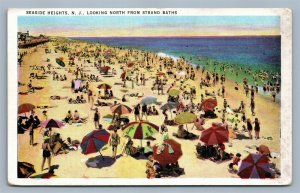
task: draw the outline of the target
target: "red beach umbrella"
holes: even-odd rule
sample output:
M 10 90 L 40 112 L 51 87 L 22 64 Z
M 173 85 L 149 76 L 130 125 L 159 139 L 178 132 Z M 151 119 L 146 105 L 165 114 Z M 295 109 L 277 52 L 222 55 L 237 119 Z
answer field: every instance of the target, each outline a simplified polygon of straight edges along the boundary
M 82 151 L 82 153 L 86 155 L 92 153 L 94 153 L 100 151 L 102 147 L 108 143 L 110 137 L 110 133 L 103 129 L 99 130 L 95 130 L 87 134 L 82 140 L 81 144 L 80 144 Z
M 132 63 L 128 63 L 127 66 L 129 68 L 133 67 L 135 65 Z
M 35 106 L 29 103 L 26 103 L 19 105 L 18 110 L 18 114 L 20 114 L 28 112 L 36 108 L 35 107 Z
M 219 124 L 213 124 L 210 128 L 203 131 L 202 131 L 200 139 L 203 142 L 208 145 L 220 144 L 226 142 L 228 142 L 229 134 L 228 130 L 225 129 L 225 127 Z
M 217 100 L 213 98 L 208 99 L 204 100 L 201 104 L 201 108 L 205 111 L 209 111 L 207 110 L 213 111 L 214 109 L 217 105 Z
M 172 139 L 169 139 L 165 140 L 163 147 L 156 145 L 153 148 L 153 156 L 154 160 L 158 161 L 161 165 L 165 165 L 173 163 L 176 163 L 182 155 L 182 153 L 181 144 Z M 160 152 L 159 154 L 159 150 L 160 148 Z
M 163 72 L 159 72 L 158 71 L 157 76 L 164 76 L 166 74 Z
M 271 172 L 270 171 L 269 158 L 266 156 L 262 154 L 250 154 L 244 159 L 243 159 L 239 168 L 238 175 L 239 176 L 242 178 L 246 179 L 251 178 L 268 178 L 267 173 Z

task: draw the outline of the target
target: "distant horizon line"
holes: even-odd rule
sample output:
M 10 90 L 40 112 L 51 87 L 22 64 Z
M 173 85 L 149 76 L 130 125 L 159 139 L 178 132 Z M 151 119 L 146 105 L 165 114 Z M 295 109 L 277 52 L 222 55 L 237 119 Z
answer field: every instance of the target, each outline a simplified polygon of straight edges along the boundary
M 55 37 L 72 38 L 182 38 L 180 37 L 185 38 L 207 38 L 230 37 L 279 37 L 282 35 L 225 35 L 207 36 L 203 35 L 205 36 L 48 36 L 51 37 Z

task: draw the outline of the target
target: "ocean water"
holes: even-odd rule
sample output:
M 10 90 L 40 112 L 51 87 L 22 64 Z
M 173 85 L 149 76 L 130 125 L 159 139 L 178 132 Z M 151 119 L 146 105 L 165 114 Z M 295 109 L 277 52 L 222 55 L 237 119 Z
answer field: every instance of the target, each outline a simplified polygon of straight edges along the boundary
M 281 36 L 243 36 L 241 37 L 78 37 L 73 39 L 81 40 L 91 42 L 95 42 L 108 45 L 121 47 L 141 49 L 161 54 L 162 55 L 167 55 L 175 57 L 185 57 L 191 64 L 205 66 L 209 62 L 215 61 L 236 66 L 245 66 L 255 70 L 265 70 L 272 73 L 280 73 L 281 57 Z M 231 79 L 240 82 L 242 78 L 232 76 Z M 250 82 L 253 81 L 250 76 Z M 206 69 L 210 69 L 209 65 Z

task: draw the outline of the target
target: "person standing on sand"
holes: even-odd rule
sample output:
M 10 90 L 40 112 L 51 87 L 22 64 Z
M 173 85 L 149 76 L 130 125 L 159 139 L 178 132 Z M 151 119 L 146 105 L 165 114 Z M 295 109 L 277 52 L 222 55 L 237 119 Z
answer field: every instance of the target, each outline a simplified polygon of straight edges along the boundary
M 223 99 L 225 95 L 225 87 L 226 86 L 222 85 L 222 95 Z
M 44 165 L 46 161 L 47 158 L 48 162 L 48 168 L 50 171 L 51 167 L 51 150 L 49 142 L 49 137 L 47 137 L 44 141 L 43 145 L 42 143 L 43 155 L 42 153 L 43 158 L 42 162 L 41 171 L 45 170 L 44 169 Z
M 109 143 L 111 147 L 112 145 L 112 153 L 113 151 L 112 156 L 113 157 L 111 158 L 116 159 L 117 149 L 117 147 L 120 143 L 120 138 L 118 134 L 117 135 L 117 131 L 115 128 L 113 135 L 112 133 Z
M 255 114 L 255 105 L 254 98 L 251 98 L 250 109 L 251 107 L 252 116 L 256 115 Z
M 252 124 L 250 119 L 248 117 L 247 122 L 247 128 L 250 140 L 251 138 L 252 140 L 252 128 L 253 130 Z
M 259 137 L 260 131 L 260 123 L 258 119 L 259 118 L 255 118 L 254 124 L 255 126 L 254 125 L 255 135 L 255 139 L 260 139 L 260 135 Z
M 276 93 L 275 88 L 272 92 L 273 103 L 274 102 L 276 102 Z
M 94 121 L 95 129 L 98 129 L 99 127 L 100 115 L 98 111 L 98 107 L 97 109 L 96 107 L 94 115 L 94 120 L 93 118 Z
M 141 120 L 140 115 L 140 104 L 137 104 L 134 108 L 135 121 L 137 121 L 138 118 L 139 122 Z
M 147 121 L 147 106 L 148 105 L 144 104 L 142 106 L 142 114 L 141 119 L 143 119 L 144 114 L 145 116 Z

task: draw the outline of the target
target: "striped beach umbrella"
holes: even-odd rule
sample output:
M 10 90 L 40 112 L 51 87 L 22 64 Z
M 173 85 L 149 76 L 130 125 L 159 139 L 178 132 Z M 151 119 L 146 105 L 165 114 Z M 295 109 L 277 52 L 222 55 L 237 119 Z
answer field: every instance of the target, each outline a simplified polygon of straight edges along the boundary
M 129 107 L 125 105 L 121 104 L 118 104 L 113 106 L 109 109 L 113 112 L 111 113 L 122 114 L 127 114 L 131 113 L 132 109 Z
M 159 127 L 156 125 L 147 121 L 140 121 L 136 122 L 132 122 L 126 125 L 123 129 L 125 134 L 131 138 L 134 139 L 145 139 L 152 136 L 153 134 L 158 133 Z
M 87 134 L 82 140 L 81 144 L 80 144 L 82 151 L 82 153 L 86 155 L 92 153 L 99 152 L 102 148 L 104 146 L 109 142 L 110 134 L 109 132 L 103 129 L 99 130 L 95 130 Z
M 229 134 L 228 130 L 224 129 L 226 128 L 220 124 L 213 124 L 210 128 L 203 131 L 202 131 L 200 139 L 203 142 L 208 145 L 220 144 L 226 142 L 228 142 Z
M 250 154 L 244 159 L 242 161 L 237 174 L 241 177 L 240 178 L 246 179 L 251 178 L 265 178 L 269 177 L 268 174 L 269 172 L 270 174 L 270 169 L 269 158 L 265 155 L 259 153 L 253 154 L 254 153 Z
M 49 119 L 45 121 L 44 121 L 41 123 L 40 124 L 41 127 L 48 128 L 60 128 L 66 125 L 65 124 L 65 123 L 61 121 L 53 119 Z

